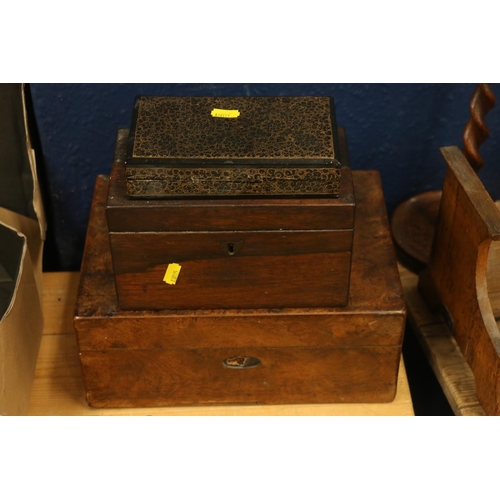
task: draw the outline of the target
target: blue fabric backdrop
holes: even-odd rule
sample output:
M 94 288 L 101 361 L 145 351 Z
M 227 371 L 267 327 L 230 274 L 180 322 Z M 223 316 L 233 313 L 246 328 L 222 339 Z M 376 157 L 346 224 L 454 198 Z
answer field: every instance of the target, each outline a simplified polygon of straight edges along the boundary
M 42 177 L 45 181 L 51 258 L 46 261 L 48 270 L 79 270 L 94 183 L 97 174 L 109 173 L 117 129 L 129 127 L 135 95 L 249 95 L 253 96 L 290 95 L 327 95 L 335 98 L 338 124 L 346 128 L 352 169 L 375 169 L 380 171 L 389 215 L 400 202 L 424 190 L 440 188 L 444 177 L 445 165 L 439 154 L 438 147 L 450 145 L 462 146 L 462 132 L 469 115 L 469 101 L 476 84 L 31 84 L 30 88 L 43 156 Z M 500 159 L 500 109 L 495 108 L 485 117 L 492 136 L 480 149 L 486 164 L 480 176 L 494 198 L 500 199 L 500 171 L 497 164 Z M 496 94 L 500 89 L 493 85 L 493 90 Z

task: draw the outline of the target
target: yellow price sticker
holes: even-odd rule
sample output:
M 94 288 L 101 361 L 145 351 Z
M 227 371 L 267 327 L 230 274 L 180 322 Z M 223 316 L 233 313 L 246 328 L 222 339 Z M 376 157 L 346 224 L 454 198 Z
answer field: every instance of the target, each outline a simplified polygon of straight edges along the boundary
M 175 285 L 179 275 L 182 266 L 176 263 L 170 263 L 167 268 L 166 272 L 164 276 L 163 281 L 171 285 Z
M 235 110 L 223 109 L 214 108 L 211 112 L 211 116 L 213 117 L 220 118 L 236 118 L 240 116 L 240 114 L 239 110 Z

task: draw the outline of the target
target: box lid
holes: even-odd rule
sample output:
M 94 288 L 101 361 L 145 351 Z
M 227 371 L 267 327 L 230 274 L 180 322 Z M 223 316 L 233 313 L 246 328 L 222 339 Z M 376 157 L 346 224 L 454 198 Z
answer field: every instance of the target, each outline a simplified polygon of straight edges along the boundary
M 129 129 L 118 129 L 114 158 L 106 206 L 109 228 L 111 232 L 201 231 L 242 230 L 313 230 L 352 229 L 354 225 L 355 199 L 345 129 L 339 128 L 337 132 L 339 150 L 342 163 L 338 197 L 247 197 L 236 200 L 228 197 L 171 199 L 149 199 L 128 197 L 126 188 L 127 178 L 125 163 L 127 142 L 130 135 Z
M 183 164 L 262 164 L 285 165 L 295 164 L 318 165 L 340 165 L 336 132 L 337 130 L 333 99 L 329 97 L 187 97 L 141 96 L 136 99 L 128 143 L 126 164 L 134 165 Z

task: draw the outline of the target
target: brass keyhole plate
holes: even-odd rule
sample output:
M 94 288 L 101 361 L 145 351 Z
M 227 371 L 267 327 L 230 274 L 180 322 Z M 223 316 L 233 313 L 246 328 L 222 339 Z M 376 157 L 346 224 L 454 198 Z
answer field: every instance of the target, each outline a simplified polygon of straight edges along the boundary
M 251 368 L 259 366 L 261 362 L 258 358 L 247 356 L 237 356 L 233 357 L 227 358 L 223 361 L 223 365 L 228 368 L 235 369 L 244 369 Z

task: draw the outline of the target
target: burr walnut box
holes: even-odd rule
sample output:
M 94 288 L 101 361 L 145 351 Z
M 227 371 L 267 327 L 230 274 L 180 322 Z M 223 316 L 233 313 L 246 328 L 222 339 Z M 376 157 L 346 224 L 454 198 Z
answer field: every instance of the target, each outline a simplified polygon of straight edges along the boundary
M 136 99 L 127 150 L 126 165 L 126 190 L 128 197 L 145 198 L 240 196 L 339 196 L 341 165 L 333 99 L 326 97 L 181 97 L 141 96 Z
M 74 321 L 87 399 L 91 406 L 100 407 L 225 404 L 347 403 L 390 402 L 395 395 L 405 318 L 401 287 L 389 230 L 378 172 L 354 170 L 351 175 L 356 201 L 350 208 L 355 214 L 355 225 L 352 234 L 352 263 L 346 305 L 319 305 L 300 290 L 292 290 L 287 282 L 296 280 L 295 268 L 281 269 L 285 294 L 301 296 L 284 307 L 268 307 L 257 299 L 266 289 L 252 286 L 252 277 L 257 274 L 260 285 L 266 285 L 266 272 L 257 270 L 260 264 L 270 272 L 282 258 L 275 256 L 279 244 L 263 243 L 267 255 L 256 256 L 257 236 L 247 237 L 255 228 L 244 227 L 229 239 L 221 234 L 227 234 L 228 226 L 214 240 L 206 230 L 206 240 L 187 241 L 188 233 L 203 231 L 205 210 L 214 214 L 221 210 L 231 220 L 231 205 L 169 206 L 169 210 L 148 216 L 145 206 L 135 216 L 133 205 L 111 205 L 113 195 L 112 183 L 117 181 L 104 176 L 98 177 L 89 223 Z M 152 278 L 157 264 L 154 255 L 148 251 L 157 242 L 164 253 L 181 246 L 187 252 L 176 285 L 163 284 L 170 295 L 181 287 L 183 277 L 191 279 L 189 267 L 199 258 L 196 249 L 199 243 L 203 258 L 196 274 L 207 272 L 211 278 L 193 288 L 204 308 L 168 307 L 171 295 L 161 310 L 148 310 L 140 306 L 126 310 L 119 305 L 120 292 L 132 300 L 120 279 L 126 277 L 122 263 L 116 264 L 116 257 L 121 253 L 144 251 L 142 257 L 152 262 L 144 272 Z M 301 223 L 310 228 L 286 226 L 296 208 L 273 209 L 281 223 L 269 229 L 262 222 L 259 230 L 280 235 L 279 229 L 300 233 L 293 244 L 303 245 L 303 231 L 329 233 L 316 239 L 316 244 L 308 245 L 306 268 L 319 261 L 314 280 L 329 280 L 330 286 L 339 277 L 328 268 L 331 259 L 339 267 L 346 262 L 336 260 L 332 232 L 346 229 L 323 225 L 330 207 L 318 204 Z M 231 294 L 238 295 L 231 281 L 239 279 L 229 263 L 231 278 L 210 289 L 217 274 L 210 271 L 211 263 L 223 274 L 227 266 L 216 261 L 238 258 L 238 253 L 255 272 L 247 274 L 248 296 L 259 306 L 228 300 Z M 130 215 L 129 224 L 136 230 L 141 218 L 144 226 L 140 237 L 117 252 L 118 236 L 126 238 L 117 225 L 120 217 L 111 213 L 121 210 Z M 173 239 L 158 240 L 158 219 L 163 221 L 165 233 L 172 232 Z M 152 291 L 145 282 L 139 282 L 135 293 L 147 297 Z M 214 297 L 227 285 L 232 291 L 219 305 Z M 130 262 L 130 274 L 144 270 L 135 255 Z M 185 222 L 186 235 L 179 235 L 177 225 L 169 227 L 176 220 Z M 318 290 L 309 289 L 309 293 L 325 299 L 327 295 L 318 284 Z M 243 233 L 244 246 L 237 252 L 235 235 Z M 228 255 L 223 244 L 234 242 L 235 256 Z M 112 172 L 124 181 L 123 165 Z M 215 248 L 222 248 L 222 256 L 216 255 Z M 318 269 L 329 269 L 319 277 Z M 182 292 L 185 300 L 189 300 L 189 292 Z M 247 296 L 246 290 L 240 289 L 241 297 Z M 337 220 L 334 209 L 330 220 Z M 162 267 L 170 261 L 161 259 Z M 325 247 L 326 257 L 319 252 Z M 350 253 L 343 249 L 338 254 Z

